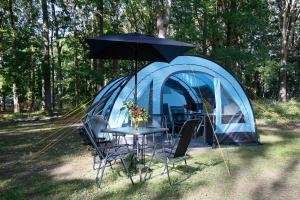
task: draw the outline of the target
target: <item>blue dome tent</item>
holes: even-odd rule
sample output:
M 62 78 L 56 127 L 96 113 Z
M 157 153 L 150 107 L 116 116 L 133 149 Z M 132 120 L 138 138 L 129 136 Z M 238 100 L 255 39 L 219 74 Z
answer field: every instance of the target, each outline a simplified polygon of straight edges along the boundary
M 160 124 L 164 115 L 167 120 L 169 128 L 173 131 L 176 130 L 172 126 L 176 120 L 176 113 L 195 113 L 205 117 L 205 136 L 203 142 L 211 145 L 216 143 L 213 133 L 216 135 L 220 144 L 257 144 L 259 139 L 256 131 L 254 115 L 250 102 L 242 87 L 232 75 L 218 64 L 205 58 L 194 56 L 179 56 L 169 63 L 159 62 L 154 62 L 141 69 L 138 73 L 137 101 L 139 106 L 145 108 L 149 113 L 151 121 L 154 121 L 155 116 L 160 116 L 157 123 Z M 112 81 L 103 88 L 96 96 L 92 104 L 87 110 L 88 115 L 102 115 L 107 121 L 111 128 L 126 126 L 130 125 L 130 121 L 127 110 L 120 110 L 124 101 L 134 98 L 134 77 L 125 76 Z

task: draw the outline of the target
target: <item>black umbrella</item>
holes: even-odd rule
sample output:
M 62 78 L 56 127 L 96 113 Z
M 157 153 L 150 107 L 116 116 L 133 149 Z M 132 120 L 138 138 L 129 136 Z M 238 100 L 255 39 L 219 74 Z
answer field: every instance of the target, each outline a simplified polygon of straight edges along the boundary
M 135 33 L 127 33 L 129 34 L 111 35 L 106 35 L 88 39 L 87 41 L 90 47 L 90 58 L 107 59 L 116 59 L 131 60 L 135 60 L 135 77 L 134 100 L 137 104 L 137 61 L 156 61 L 169 62 L 176 57 L 193 48 L 194 48 L 194 45 L 188 43 L 167 39 L 157 38 L 152 36 Z

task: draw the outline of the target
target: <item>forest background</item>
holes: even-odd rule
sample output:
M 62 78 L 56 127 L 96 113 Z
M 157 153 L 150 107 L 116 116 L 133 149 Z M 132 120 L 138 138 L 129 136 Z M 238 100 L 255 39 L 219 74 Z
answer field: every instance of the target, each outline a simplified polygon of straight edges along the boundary
M 126 61 L 106 60 L 102 61 L 89 59 L 86 38 L 106 34 L 119 34 L 131 32 L 136 32 L 152 35 L 163 38 L 171 38 L 195 44 L 196 48 L 190 53 L 210 57 L 224 66 L 240 81 L 251 99 L 267 99 L 285 101 L 292 99 L 300 100 L 300 25 L 299 21 L 300 7 L 300 0 L 159 0 L 1 0 L 0 5 L 0 99 L 1 111 L 18 113 L 42 110 L 49 114 L 69 106 L 75 106 L 91 98 L 107 83 L 111 80 L 131 72 L 132 62 Z M 146 63 L 140 63 L 141 67 Z

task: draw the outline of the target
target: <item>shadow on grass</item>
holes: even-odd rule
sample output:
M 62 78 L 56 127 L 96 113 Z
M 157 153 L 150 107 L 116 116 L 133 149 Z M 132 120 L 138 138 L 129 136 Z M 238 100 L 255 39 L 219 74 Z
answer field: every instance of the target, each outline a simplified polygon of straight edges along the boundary
M 68 128 L 69 135 L 40 157 L 33 159 L 28 155 L 30 151 L 35 152 L 39 150 L 46 144 L 52 140 L 48 140 L 42 144 L 37 146 L 33 145 L 41 139 L 45 138 L 51 131 L 46 131 L 36 132 L 31 134 L 21 131 L 25 129 L 29 131 L 32 126 L 26 127 L 18 128 L 12 133 L 4 133 L 0 135 L 0 140 L 3 145 L 0 149 L 1 153 L 0 160 L 1 165 L 0 172 L 0 199 L 63 199 L 70 198 L 70 195 L 82 195 L 86 197 L 86 194 L 81 194 L 87 191 L 91 194 L 91 198 L 100 194 L 108 198 L 121 198 L 125 195 L 130 196 L 131 193 L 138 193 L 145 190 L 148 183 L 138 183 L 132 187 L 129 180 L 125 176 L 119 165 L 114 166 L 115 172 L 105 172 L 104 181 L 108 184 L 104 190 L 96 188 L 95 180 L 83 179 L 65 179 L 61 180 L 52 174 L 53 171 L 65 164 L 65 157 L 76 157 L 83 154 L 89 154 L 86 147 L 81 145 L 82 141 L 75 128 Z M 126 190 L 118 194 L 107 191 L 107 187 L 114 188 L 115 192 L 121 190 L 113 184 L 118 183 L 120 174 L 124 180 Z M 11 130 L 11 128 L 7 129 L 2 129 L 2 131 Z M 92 161 L 88 167 L 92 168 Z M 40 125 L 43 127 L 48 125 Z
M 263 165 L 263 159 L 267 163 L 274 162 L 274 166 L 276 166 L 276 162 L 284 164 L 285 168 L 279 178 L 278 176 L 275 181 L 271 179 L 265 180 L 265 182 L 257 185 L 254 190 L 251 198 L 256 199 L 265 199 L 276 198 L 280 194 L 281 190 L 285 189 L 291 193 L 292 193 L 293 189 L 287 189 L 287 177 L 289 177 L 291 173 L 296 171 L 296 166 L 299 165 L 300 151 L 299 144 L 300 146 L 300 132 L 293 129 L 286 129 L 282 128 L 279 130 L 272 130 L 274 129 L 266 130 L 259 130 L 260 134 L 263 139 L 261 144 L 256 146 L 248 146 L 236 148 L 232 150 L 233 155 L 238 157 L 241 161 L 241 163 L 231 166 L 231 179 L 235 181 L 239 181 L 240 172 L 244 171 L 248 169 L 251 171 L 252 167 L 261 165 L 262 170 L 260 173 L 259 169 L 256 169 L 257 175 L 253 175 L 257 178 L 259 178 L 259 174 L 267 170 L 265 165 Z M 235 189 L 236 183 L 232 182 L 229 186 L 229 190 L 234 191 Z M 273 171 L 272 165 L 269 170 Z M 257 163 L 258 158 L 261 160 Z
M 13 129 L 10 127 L 4 127 L 0 130 L 3 132 L 7 131 L 9 132 L 0 134 L 0 139 L 1 143 L 0 149 L 1 153 L 0 160 L 1 165 L 0 170 L 0 199 L 27 199 L 36 198 L 43 199 L 44 196 L 49 198 L 53 195 L 57 198 L 63 199 L 66 198 L 75 191 L 84 188 L 94 186 L 94 181 L 82 179 L 66 180 L 57 180 L 49 173 L 54 169 L 64 164 L 63 157 L 66 156 L 71 156 L 69 157 L 80 155 L 87 150 L 81 144 L 81 140 L 75 128 L 67 128 L 68 135 L 63 140 L 58 142 L 53 148 L 36 158 L 29 156 L 30 152 L 36 152 L 53 140 L 47 140 L 39 145 L 34 145 L 41 139 L 46 137 L 52 132 L 43 130 L 33 133 L 24 133 L 23 130 L 29 130 L 31 128 L 52 126 L 50 125 L 41 124 L 27 127 L 16 127 L 14 133 L 9 133 Z
M 288 179 L 292 177 L 295 172 L 297 173 L 297 166 L 299 166 L 299 160 L 290 160 L 292 161 L 288 162 L 285 168 L 280 175 L 274 180 L 268 184 L 264 183 L 259 183 L 256 187 L 252 193 L 252 198 L 257 200 L 264 199 L 298 199 L 299 197 L 300 192 L 296 193 L 295 192 L 295 191 L 299 191 L 300 187 L 299 185 L 289 185 L 289 183 Z
M 10 184 L 14 184 L 1 191 L 1 199 L 5 199 L 9 200 L 14 199 L 66 199 L 72 194 L 76 191 L 81 190 L 84 188 L 90 188 L 94 186 L 94 181 L 90 180 L 79 179 L 67 180 L 55 180 L 48 176 L 44 175 L 31 174 L 32 177 L 26 177 L 27 180 L 18 179 Z
M 139 182 L 135 183 L 135 185 L 127 187 L 127 188 L 116 191 L 111 191 L 99 192 L 99 194 L 93 199 L 153 199 L 157 200 L 166 199 L 178 199 L 182 198 L 184 194 L 186 194 L 187 190 L 192 190 L 196 188 L 206 184 L 207 183 L 203 180 L 199 180 L 193 183 L 192 185 L 188 183 L 186 184 L 175 184 L 171 186 L 170 186 L 166 176 L 166 179 L 160 180 L 155 181 L 155 183 L 151 182 Z
M 59 180 L 49 173 L 54 169 L 65 164 L 64 159 L 65 156 L 76 157 L 84 153 L 87 154 L 86 147 L 81 145 L 81 139 L 74 128 L 66 129 L 70 132 L 68 136 L 61 141 L 53 148 L 37 159 L 33 160 L 29 162 L 27 154 L 31 151 L 38 151 L 43 145 L 38 146 L 34 148 L 30 146 L 48 135 L 49 131 L 35 132 L 31 134 L 21 130 L 30 130 L 30 127 L 17 128 L 15 134 L 5 133 L 0 134 L 1 148 L 0 161 L 1 165 L 0 172 L 0 199 L 42 199 L 49 198 L 61 199 L 70 198 L 70 194 L 79 199 L 81 195 L 88 198 L 103 199 L 179 199 L 184 197 L 188 191 L 198 190 L 197 188 L 207 185 L 209 181 L 207 177 L 194 175 L 200 172 L 223 163 L 219 158 L 208 156 L 208 162 L 200 162 L 201 157 L 192 160 L 187 166 L 183 165 L 177 165 L 171 172 L 171 179 L 177 184 L 169 185 L 166 173 L 146 182 L 138 182 L 132 187 L 119 165 L 115 167 L 117 173 L 105 172 L 104 181 L 108 184 L 102 189 L 96 189 L 95 180 L 79 179 Z M 278 195 L 278 191 L 282 188 L 286 187 L 286 183 L 291 171 L 295 171 L 299 163 L 300 152 L 299 147 L 291 145 L 292 142 L 299 141 L 300 137 L 300 133 L 289 131 L 262 131 L 262 136 L 275 136 L 279 139 L 275 141 L 262 140 L 262 145 L 249 147 L 227 148 L 230 153 L 242 161 L 238 165 L 234 163 L 231 169 L 232 175 L 232 179 L 228 178 L 229 184 L 228 189 L 233 191 L 236 184 L 239 184 L 232 181 L 238 181 L 237 177 L 241 171 L 250 168 L 254 165 L 257 158 L 262 158 L 267 160 L 280 153 L 280 159 L 286 157 L 290 158 L 280 177 L 271 183 L 271 191 Z M 264 185 L 258 185 L 252 195 L 253 199 L 259 199 L 259 197 L 265 197 Z M 32 128 L 50 126 L 46 124 L 42 125 L 32 126 Z M 124 180 L 120 181 L 119 176 L 120 172 Z M 85 167 L 92 167 L 92 163 Z M 115 185 L 121 183 L 120 187 Z M 0 131 L 5 132 L 5 128 Z

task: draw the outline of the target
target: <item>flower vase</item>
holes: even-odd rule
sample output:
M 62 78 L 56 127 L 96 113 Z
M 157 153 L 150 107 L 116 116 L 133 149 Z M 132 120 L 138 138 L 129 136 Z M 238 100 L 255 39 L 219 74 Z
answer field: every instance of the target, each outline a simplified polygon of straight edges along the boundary
M 135 121 L 134 123 L 134 127 L 137 131 L 139 126 L 140 122 L 141 121 Z

